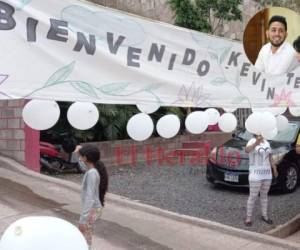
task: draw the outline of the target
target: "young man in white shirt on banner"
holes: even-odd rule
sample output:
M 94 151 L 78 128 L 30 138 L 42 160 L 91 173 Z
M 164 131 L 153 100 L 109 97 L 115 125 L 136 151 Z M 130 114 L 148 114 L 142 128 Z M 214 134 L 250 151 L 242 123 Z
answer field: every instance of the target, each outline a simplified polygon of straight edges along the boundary
M 269 43 L 265 44 L 261 49 L 257 58 L 255 65 L 257 69 L 263 72 L 275 75 L 285 74 L 293 70 L 299 64 L 296 59 L 295 55 L 295 51 L 293 47 L 287 42 L 285 42 L 287 35 L 287 23 L 285 17 L 276 15 L 271 17 L 269 21 L 269 25 L 266 35 L 269 40 Z

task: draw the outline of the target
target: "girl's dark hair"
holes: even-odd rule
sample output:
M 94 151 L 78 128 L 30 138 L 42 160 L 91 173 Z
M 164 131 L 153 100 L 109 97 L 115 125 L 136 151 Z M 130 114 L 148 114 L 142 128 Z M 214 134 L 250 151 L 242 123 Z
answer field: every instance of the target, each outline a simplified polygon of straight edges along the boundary
M 293 46 L 295 50 L 299 53 L 300 53 L 300 36 L 298 36 L 298 38 L 294 41 Z
M 99 198 L 102 205 L 103 206 L 104 206 L 105 200 L 105 195 L 108 189 L 108 177 L 107 170 L 103 162 L 100 161 L 100 152 L 98 148 L 96 146 L 92 145 L 85 145 L 79 150 L 79 154 L 84 157 L 86 157 L 87 161 L 93 163 L 98 172 L 100 176 L 99 193 Z

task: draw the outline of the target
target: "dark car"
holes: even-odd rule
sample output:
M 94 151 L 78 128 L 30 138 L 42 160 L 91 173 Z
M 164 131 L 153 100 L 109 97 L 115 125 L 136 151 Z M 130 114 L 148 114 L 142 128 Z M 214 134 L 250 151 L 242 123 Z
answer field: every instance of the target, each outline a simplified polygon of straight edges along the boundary
M 207 163 L 206 176 L 208 181 L 214 184 L 222 184 L 231 186 L 248 187 L 249 161 L 248 155 L 245 151 L 246 142 L 254 136 L 252 134 L 246 131 L 242 131 L 233 136 L 234 137 L 221 146 L 213 148 L 211 152 Z M 280 131 L 273 140 L 269 140 L 272 150 L 272 160 L 276 163 L 279 174 L 277 178 L 273 178 L 272 183 L 272 188 L 278 188 L 286 192 L 292 192 L 297 188 L 297 184 L 299 184 L 300 174 L 300 155 L 295 153 L 295 145 L 299 132 L 300 122 L 289 122 L 288 126 L 284 131 Z

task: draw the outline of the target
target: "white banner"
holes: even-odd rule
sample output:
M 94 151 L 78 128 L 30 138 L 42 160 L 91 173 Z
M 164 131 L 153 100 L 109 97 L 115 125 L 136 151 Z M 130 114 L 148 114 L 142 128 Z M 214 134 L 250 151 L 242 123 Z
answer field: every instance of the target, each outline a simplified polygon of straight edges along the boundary
M 300 106 L 300 68 L 283 76 L 271 76 L 258 72 L 249 62 L 245 54 L 241 43 L 177 27 L 167 24 L 147 20 L 81 1 L 67 0 L 10 0 L 0 2 L 0 49 L 1 53 L 0 72 L 0 93 L 2 99 L 28 98 L 61 100 L 62 101 L 89 101 L 97 103 L 133 104 L 142 103 L 155 103 L 161 106 L 220 107 L 230 108 L 243 107 Z

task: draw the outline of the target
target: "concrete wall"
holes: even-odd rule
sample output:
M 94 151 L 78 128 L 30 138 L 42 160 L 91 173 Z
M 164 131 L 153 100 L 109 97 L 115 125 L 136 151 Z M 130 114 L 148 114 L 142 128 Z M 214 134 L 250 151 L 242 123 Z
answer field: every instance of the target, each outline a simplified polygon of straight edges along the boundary
M 167 0 L 90 0 L 88 1 L 92 2 L 108 7 L 120 10 L 139 15 L 145 17 L 165 22 L 172 23 L 173 23 L 173 14 L 168 4 L 167 5 Z
M 22 107 L 25 101 L 14 100 L 12 101 L 1 101 L 0 104 L 1 117 L 0 124 L 0 146 L 1 154 L 11 157 L 21 162 L 25 162 L 25 140 L 24 123 L 21 117 L 22 111 L 21 107 Z
M 39 171 L 39 132 L 31 129 L 25 125 L 22 116 L 22 109 L 25 104 L 25 100 L 6 100 L 4 101 L 0 101 L 0 152 L 2 155 L 10 157 L 25 165 L 32 170 Z
M 132 13 L 149 18 L 169 23 L 174 23 L 174 14 L 166 0 L 89 0 L 89 1 L 108 7 Z M 241 8 L 243 21 L 225 22 L 216 34 L 228 38 L 238 40 L 242 40 L 245 27 L 249 20 L 255 13 L 261 9 L 260 4 L 255 1 L 251 0 L 244 0 Z
M 103 161 L 108 165 L 122 165 L 129 164 L 134 165 L 140 162 L 146 162 L 149 164 L 167 164 L 169 157 L 176 153 L 177 160 L 182 161 L 189 155 L 189 149 L 182 149 L 183 143 L 193 141 L 206 143 L 202 149 L 201 158 L 199 161 L 207 159 L 207 154 L 210 148 L 220 144 L 229 139 L 231 135 L 219 132 L 208 132 L 198 135 L 180 135 L 170 139 L 166 139 L 159 137 L 151 138 L 143 142 L 138 142 L 131 140 L 122 140 L 99 142 L 94 143 L 100 148 Z M 10 157 L 27 166 L 28 168 L 38 172 L 40 171 L 39 156 L 39 132 L 28 127 L 24 122 L 22 118 L 22 110 L 26 102 L 25 100 L 0 101 L 0 151 L 2 155 Z M 188 154 L 185 154 L 186 150 Z
M 189 142 L 196 141 L 197 143 L 202 142 L 205 144 L 200 150 L 201 155 L 195 155 L 197 162 L 194 164 L 203 164 L 206 160 L 209 149 L 224 142 L 230 138 L 231 134 L 227 134 L 219 132 L 207 132 L 199 135 L 180 135 L 170 139 L 166 139 L 159 137 L 151 138 L 143 142 L 138 142 L 131 140 L 107 141 L 94 143 L 100 148 L 103 161 L 108 165 L 124 165 L 126 164 L 135 165 L 141 162 L 145 162 L 148 164 L 174 164 L 186 162 L 187 158 L 194 155 L 186 148 L 182 149 L 184 142 Z M 9 101 L 0 101 L 0 151 L 2 155 L 10 157 L 27 166 L 28 168 L 38 172 L 40 171 L 39 158 L 39 132 L 30 128 L 24 124 L 22 117 L 22 110 L 25 104 L 26 100 L 11 100 Z
M 221 144 L 231 138 L 231 134 L 228 134 L 220 132 L 206 132 L 199 135 L 180 135 L 170 139 L 166 139 L 159 137 L 151 138 L 143 142 L 139 142 L 131 140 L 125 140 L 90 143 L 96 145 L 100 148 L 102 161 L 106 163 L 108 166 L 133 165 L 143 162 L 150 165 L 153 164 L 176 164 L 183 160 L 191 160 L 187 157 L 194 156 L 198 158 L 196 164 L 203 164 L 207 158 L 206 147 L 209 146 L 208 150 L 213 147 Z M 202 142 L 206 144 L 203 147 L 199 148 L 201 154 L 199 159 L 199 155 L 191 154 L 187 148 L 183 149 L 183 143 L 188 142 Z M 181 151 L 181 154 L 172 155 L 176 151 Z
M 169 0 L 89 0 L 89 1 L 105 6 L 136 14 L 142 16 L 153 19 L 169 23 L 174 23 L 174 14 L 170 8 L 167 2 Z M 225 22 L 215 35 L 217 35 L 232 39 L 238 40 L 242 41 L 245 28 L 248 22 L 253 15 L 265 7 L 269 6 L 262 6 L 261 1 L 247 0 L 243 0 L 243 4 L 239 7 L 242 11 L 242 21 Z M 300 12 L 299 7 L 298 9 L 293 6 L 287 6 L 298 13 Z

